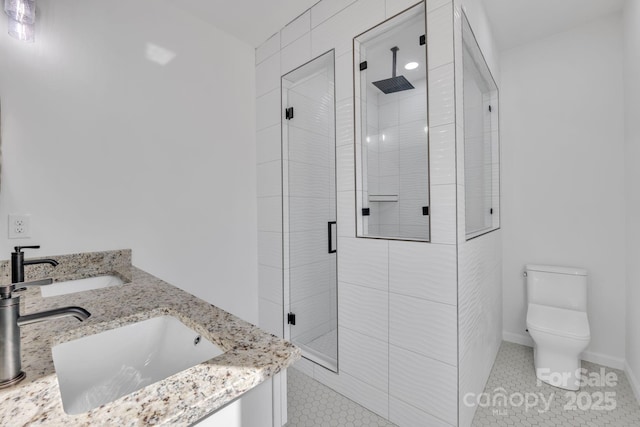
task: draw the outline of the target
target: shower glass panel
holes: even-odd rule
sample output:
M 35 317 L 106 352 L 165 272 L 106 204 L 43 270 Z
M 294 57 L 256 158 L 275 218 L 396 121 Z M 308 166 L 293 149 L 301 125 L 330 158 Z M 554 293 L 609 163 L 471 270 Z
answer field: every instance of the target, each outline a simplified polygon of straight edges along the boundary
M 336 194 L 334 51 L 330 51 L 282 77 L 283 127 L 283 180 L 285 297 L 288 301 L 289 312 L 286 318 L 285 336 L 302 349 L 303 356 L 334 371 L 338 369 L 337 330 L 337 253 Z
M 464 124 L 465 222 L 467 239 L 473 238 L 493 230 L 499 228 L 499 147 L 498 124 L 498 89 L 482 54 L 466 17 L 463 14 L 463 90 Z
M 354 67 L 356 94 L 356 117 L 360 118 L 356 140 L 357 181 L 358 187 L 357 203 L 358 237 L 370 237 L 428 241 L 430 236 L 427 89 L 427 67 L 425 31 L 425 3 L 421 3 L 354 38 Z

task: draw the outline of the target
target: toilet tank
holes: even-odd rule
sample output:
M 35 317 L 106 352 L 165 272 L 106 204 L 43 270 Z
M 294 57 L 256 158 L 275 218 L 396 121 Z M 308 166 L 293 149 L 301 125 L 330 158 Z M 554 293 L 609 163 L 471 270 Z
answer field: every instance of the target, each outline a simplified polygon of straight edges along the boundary
M 579 268 L 537 265 L 526 265 L 526 271 L 527 295 L 529 303 L 583 311 L 587 311 L 587 271 Z

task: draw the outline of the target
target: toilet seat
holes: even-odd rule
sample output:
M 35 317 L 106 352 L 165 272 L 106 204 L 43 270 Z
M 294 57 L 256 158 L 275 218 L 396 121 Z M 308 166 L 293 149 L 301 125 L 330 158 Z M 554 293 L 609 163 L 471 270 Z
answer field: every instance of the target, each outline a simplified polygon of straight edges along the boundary
M 579 311 L 535 304 L 529 304 L 528 309 L 526 322 L 529 330 L 547 333 L 567 338 L 588 341 L 590 340 L 590 330 L 586 312 Z

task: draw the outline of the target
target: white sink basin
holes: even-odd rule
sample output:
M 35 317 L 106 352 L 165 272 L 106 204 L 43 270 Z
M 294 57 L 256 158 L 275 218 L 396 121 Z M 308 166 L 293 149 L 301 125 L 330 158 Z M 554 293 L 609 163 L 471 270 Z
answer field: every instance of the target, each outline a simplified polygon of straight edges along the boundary
M 61 344 L 51 348 L 65 412 L 71 415 L 82 413 L 117 399 L 188 368 L 204 362 L 223 353 L 221 349 L 170 315 L 147 320 Z
M 49 297 L 97 289 L 120 285 L 124 283 L 119 277 L 108 275 L 102 276 L 70 281 L 53 283 L 53 284 L 40 287 L 42 297 Z

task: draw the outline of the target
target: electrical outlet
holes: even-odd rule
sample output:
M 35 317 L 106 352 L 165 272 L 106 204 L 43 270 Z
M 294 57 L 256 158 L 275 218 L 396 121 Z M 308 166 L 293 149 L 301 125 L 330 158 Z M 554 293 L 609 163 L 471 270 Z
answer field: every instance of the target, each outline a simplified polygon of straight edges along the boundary
M 26 214 L 9 214 L 9 239 L 23 239 L 31 237 L 31 231 L 30 224 L 31 216 Z

